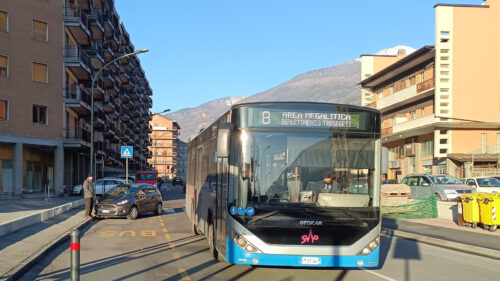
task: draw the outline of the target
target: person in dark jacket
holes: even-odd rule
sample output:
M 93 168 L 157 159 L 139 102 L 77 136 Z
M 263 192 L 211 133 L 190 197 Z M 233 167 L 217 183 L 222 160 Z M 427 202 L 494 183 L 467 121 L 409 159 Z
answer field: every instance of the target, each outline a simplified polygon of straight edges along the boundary
M 86 210 L 85 208 L 85 217 L 91 217 L 93 205 L 94 190 L 93 181 L 93 175 L 89 174 L 86 180 L 84 181 L 83 186 Z

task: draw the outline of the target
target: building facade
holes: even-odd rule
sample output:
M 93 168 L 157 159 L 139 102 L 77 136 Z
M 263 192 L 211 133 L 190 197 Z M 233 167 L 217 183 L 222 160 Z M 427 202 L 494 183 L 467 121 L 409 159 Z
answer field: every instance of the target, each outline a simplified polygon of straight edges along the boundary
M 149 159 L 149 164 L 157 171 L 159 176 L 163 177 L 167 177 L 171 179 L 177 175 L 179 171 L 178 139 L 180 127 L 177 122 L 174 121 L 169 118 L 159 114 L 154 114 L 150 123 L 152 130 L 150 137 L 152 143 L 149 149 L 151 155 L 151 159 Z
M 134 50 L 129 37 L 115 10 L 113 0 L 51 0 L 43 1 L 29 0 L 25 1 L 5 0 L 0 3 L 0 86 L 0 194 L 10 193 L 15 196 L 31 194 L 35 196 L 61 194 L 68 187 L 81 183 L 89 172 L 91 93 L 94 97 L 94 142 L 97 177 L 101 177 L 108 167 L 120 168 L 123 164 L 119 152 L 120 145 L 134 145 L 134 168 L 147 164 L 147 153 L 151 100 L 152 91 L 136 56 L 120 60 L 106 68 L 96 80 L 92 91 L 92 77 L 108 62 Z
M 382 144 L 390 149 L 388 179 L 399 179 L 407 174 L 422 173 L 445 173 L 460 177 L 477 175 L 500 174 L 499 164 L 500 144 L 500 95 L 493 82 L 499 72 L 496 66 L 500 63 L 500 54 L 494 51 L 500 49 L 500 38 L 489 35 L 500 22 L 500 3 L 496 1 L 488 1 L 482 6 L 462 5 L 436 5 L 436 46 L 425 46 L 368 77 L 363 77 L 360 83 L 366 94 L 362 99 L 371 98 L 371 103 L 365 105 L 379 109 L 382 114 Z

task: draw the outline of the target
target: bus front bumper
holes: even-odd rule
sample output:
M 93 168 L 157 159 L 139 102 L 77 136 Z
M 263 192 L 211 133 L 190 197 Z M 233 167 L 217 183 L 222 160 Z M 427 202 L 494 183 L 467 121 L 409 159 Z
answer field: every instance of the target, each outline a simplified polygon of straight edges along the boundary
M 359 268 L 363 268 L 378 267 L 379 261 L 379 253 L 380 245 L 368 255 L 344 256 L 319 256 L 309 255 L 305 256 L 301 255 L 283 255 L 256 253 L 250 253 L 245 251 L 241 248 L 230 238 L 226 238 L 226 259 L 229 263 L 238 264 L 269 266 L 283 266 L 306 267 L 336 267 Z

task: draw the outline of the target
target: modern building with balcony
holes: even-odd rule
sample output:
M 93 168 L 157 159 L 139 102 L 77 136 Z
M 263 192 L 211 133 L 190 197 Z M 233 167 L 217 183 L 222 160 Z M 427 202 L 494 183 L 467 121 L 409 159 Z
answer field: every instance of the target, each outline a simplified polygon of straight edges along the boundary
M 152 130 L 150 133 L 151 144 L 149 148 L 152 157 L 149 160 L 149 164 L 157 171 L 159 176 L 172 178 L 178 174 L 179 170 L 179 166 L 178 139 L 180 127 L 178 123 L 160 114 L 154 114 L 150 123 Z
M 120 145 L 130 145 L 134 147 L 134 158 L 129 161 L 130 171 L 147 166 L 149 140 L 148 135 L 152 92 L 138 58 L 134 56 L 116 62 L 105 69 L 96 80 L 92 91 L 92 78 L 105 64 L 122 55 L 135 51 L 129 35 L 115 10 L 113 0 L 51 0 L 43 1 L 27 0 L 23 1 L 0 1 L 0 105 L 0 197 L 7 193 L 17 196 L 26 195 L 40 196 L 61 194 L 64 187 L 82 183 L 89 171 L 90 147 L 95 147 L 95 169 L 97 178 L 104 176 L 107 171 L 123 174 L 123 161 L 120 157 Z M 90 120 L 92 93 L 94 102 L 94 120 Z M 126 72 L 127 80 L 120 79 L 120 72 Z M 94 143 L 89 137 L 94 130 Z
M 369 76 L 362 76 L 361 85 L 363 89 L 362 104 L 381 110 L 382 117 L 382 144 L 390 149 L 388 179 L 399 179 L 407 174 L 422 173 L 445 173 L 460 177 L 500 173 L 500 96 L 493 82 L 498 74 L 500 59 L 497 51 L 500 46 L 500 40 L 489 35 L 500 22 L 500 3 L 493 1 L 485 1 L 485 5 L 436 5 L 436 46 L 425 46 Z M 362 59 L 362 67 L 372 68 L 371 64 L 364 64 Z

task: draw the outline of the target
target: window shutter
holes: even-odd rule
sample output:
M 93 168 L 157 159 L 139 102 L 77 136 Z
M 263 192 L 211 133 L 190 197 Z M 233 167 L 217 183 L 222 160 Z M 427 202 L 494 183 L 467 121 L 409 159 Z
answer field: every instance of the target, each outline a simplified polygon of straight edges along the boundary
M 47 23 L 41 22 L 42 21 L 33 20 L 33 38 L 38 40 L 47 41 Z
M 33 81 L 44 83 L 47 83 L 47 65 L 43 64 L 35 63 L 33 63 Z

